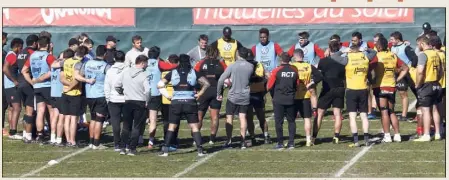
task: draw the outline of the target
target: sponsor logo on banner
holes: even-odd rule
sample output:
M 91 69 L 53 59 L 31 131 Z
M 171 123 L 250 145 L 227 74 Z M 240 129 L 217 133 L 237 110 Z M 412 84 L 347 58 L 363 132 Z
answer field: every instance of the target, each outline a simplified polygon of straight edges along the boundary
M 135 8 L 3 8 L 3 26 L 10 27 L 37 26 L 123 26 L 135 26 Z
M 222 25 L 226 24 L 233 25 L 244 25 L 277 24 L 283 25 L 302 24 L 318 24 L 322 23 L 333 24 L 349 23 L 347 24 L 364 23 L 414 23 L 414 8 L 193 8 L 193 23 L 196 25 Z

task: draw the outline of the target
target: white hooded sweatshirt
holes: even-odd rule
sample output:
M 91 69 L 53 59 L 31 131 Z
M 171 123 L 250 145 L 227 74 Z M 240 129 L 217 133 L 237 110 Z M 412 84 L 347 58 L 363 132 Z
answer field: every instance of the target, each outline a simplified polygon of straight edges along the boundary
M 122 77 L 122 74 L 127 67 L 126 68 L 125 63 L 121 62 L 116 62 L 107 72 L 106 74 L 105 81 L 104 89 L 105 95 L 107 102 L 118 103 L 124 103 L 125 99 L 124 95 L 121 95 L 116 91 L 114 86 L 118 80 Z

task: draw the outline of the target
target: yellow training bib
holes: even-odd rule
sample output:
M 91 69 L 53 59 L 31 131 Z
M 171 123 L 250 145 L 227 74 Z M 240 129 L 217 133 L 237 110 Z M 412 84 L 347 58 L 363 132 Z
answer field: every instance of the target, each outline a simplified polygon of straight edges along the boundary
M 427 60 L 425 70 L 425 75 L 424 82 L 433 82 L 437 81 L 438 75 L 438 69 L 441 64 L 440 63 L 440 58 L 436 51 L 434 50 L 425 50 L 424 53 L 426 54 L 427 58 Z
M 298 85 L 297 90 L 295 95 L 295 99 L 308 99 L 312 96 L 311 95 L 310 91 L 308 91 L 306 85 L 310 83 L 311 81 L 312 68 L 311 65 L 305 62 L 293 62 L 292 65 L 296 67 L 298 70 L 298 75 L 300 82 L 299 87 Z
M 444 72 L 442 77 L 440 81 L 440 84 L 442 88 L 445 88 L 446 84 L 446 59 L 445 52 L 443 51 L 437 51 L 437 55 L 438 54 L 441 61 L 441 63 L 443 71 Z
M 264 81 L 259 81 L 261 82 L 252 82 L 250 85 L 250 93 L 264 92 L 265 90 L 265 85 Z M 258 61 L 255 72 L 255 76 L 262 77 L 264 77 L 265 76 L 264 72 L 264 68 L 262 64 L 259 62 Z
M 220 55 L 224 60 L 226 65 L 228 66 L 233 63 L 234 63 L 236 59 L 235 58 L 237 57 L 235 57 L 237 49 L 237 41 L 235 40 L 231 40 L 231 42 L 227 42 L 222 39 L 224 38 L 221 38 L 217 40 L 218 45 L 217 46 L 219 47 L 217 47 L 220 53 Z
M 351 52 L 349 53 L 348 54 L 348 62 L 346 66 L 345 65 L 346 75 L 346 83 L 347 89 L 356 90 L 362 90 L 367 89 L 367 78 L 369 65 L 369 61 L 367 57 L 365 56 L 363 52 Z
M 375 70 L 376 77 L 375 84 L 372 84 L 373 88 L 384 87 L 396 87 L 395 71 L 397 67 L 397 61 L 398 61 L 397 57 L 393 53 L 384 51 L 382 52 L 378 52 L 377 55 L 378 62 L 376 67 Z
M 75 81 L 75 76 L 74 78 L 75 70 L 75 65 L 81 61 L 77 59 L 70 58 L 64 61 L 64 67 L 63 65 L 64 70 L 63 72 L 66 80 L 71 83 L 71 82 Z M 78 83 L 78 85 L 69 91 L 63 93 L 69 96 L 80 96 L 81 94 L 82 83 Z M 66 88 L 68 88 L 68 86 L 64 86 L 64 90 Z
M 169 96 L 172 96 L 173 94 L 174 89 L 173 88 L 172 84 L 170 82 L 166 84 L 166 89 Z M 162 104 L 171 104 L 171 101 L 164 96 L 162 96 Z M 161 79 L 165 77 L 170 71 L 165 71 L 160 74 L 162 74 L 161 77 L 162 77 Z

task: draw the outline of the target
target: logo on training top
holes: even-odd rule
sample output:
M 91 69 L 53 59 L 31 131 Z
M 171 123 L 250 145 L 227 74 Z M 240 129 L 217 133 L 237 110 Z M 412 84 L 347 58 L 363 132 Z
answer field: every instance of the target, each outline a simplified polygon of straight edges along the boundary
M 303 54 L 306 55 L 308 53 L 308 49 L 306 48 L 301 48 L 299 49 L 303 50 Z
M 265 55 L 265 54 L 269 53 L 269 48 L 265 46 L 263 48 L 262 46 L 261 53 Z
M 285 77 L 289 78 L 293 77 L 295 73 L 293 72 L 282 72 L 281 75 L 281 77 Z
M 230 51 L 232 48 L 232 44 L 228 43 L 225 43 L 223 48 L 224 48 L 225 51 Z

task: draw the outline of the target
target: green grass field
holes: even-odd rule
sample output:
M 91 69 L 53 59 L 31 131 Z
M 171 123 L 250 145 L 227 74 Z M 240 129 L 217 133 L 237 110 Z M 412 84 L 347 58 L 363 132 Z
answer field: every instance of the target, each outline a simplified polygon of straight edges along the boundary
M 352 148 L 348 147 L 350 140 L 349 122 L 346 113 L 341 133 L 343 140 L 338 144 L 332 144 L 333 130 L 332 116 L 326 116 L 318 137 L 321 143 L 311 147 L 305 147 L 304 121 L 297 119 L 297 128 L 296 149 L 279 151 L 273 149 L 274 144 L 264 145 L 263 140 L 259 139 L 260 143 L 244 150 L 237 148 L 224 150 L 220 149 L 225 138 L 224 118 L 220 118 L 219 142 L 214 145 L 208 145 L 209 127 L 210 122 L 207 114 L 203 127 L 202 133 L 205 142 L 204 146 L 208 155 L 198 159 L 195 148 L 191 146 L 193 141 L 190 135 L 190 130 L 185 121 L 181 121 L 180 135 L 182 147 L 168 157 L 158 157 L 159 147 L 149 150 L 145 147 L 138 148 L 138 155 L 133 157 L 120 155 L 111 148 L 112 135 L 110 125 L 106 130 L 104 141 L 110 148 L 103 150 L 93 150 L 86 148 L 79 148 L 53 147 L 49 145 L 29 144 L 25 145 L 21 141 L 13 140 L 3 137 L 3 177 L 151 177 L 257 177 L 264 178 L 271 177 L 275 178 L 312 177 L 436 177 L 445 177 L 445 140 L 424 143 L 408 141 L 410 135 L 415 133 L 416 123 L 400 122 L 401 133 L 403 142 L 399 143 L 377 144 L 370 147 Z M 271 117 L 272 113 L 271 101 L 269 98 L 266 108 L 270 132 L 273 139 L 275 138 L 274 121 Z M 374 135 L 379 133 L 381 128 L 379 119 L 370 121 L 370 133 Z M 239 137 L 239 122 L 234 120 L 234 136 Z M 162 143 L 162 123 L 158 124 L 157 136 Z M 59 160 L 58 164 L 50 166 L 46 164 L 51 160 Z M 288 135 L 287 123 L 284 123 L 284 136 Z M 262 133 L 256 120 L 256 134 Z M 359 129 L 359 134 L 362 134 L 360 118 L 358 119 Z M 396 111 L 400 110 L 400 104 L 396 104 Z M 414 113 L 410 113 L 410 117 L 414 117 Z M 415 99 L 410 98 L 410 103 Z M 146 142 L 148 137 L 146 132 Z

